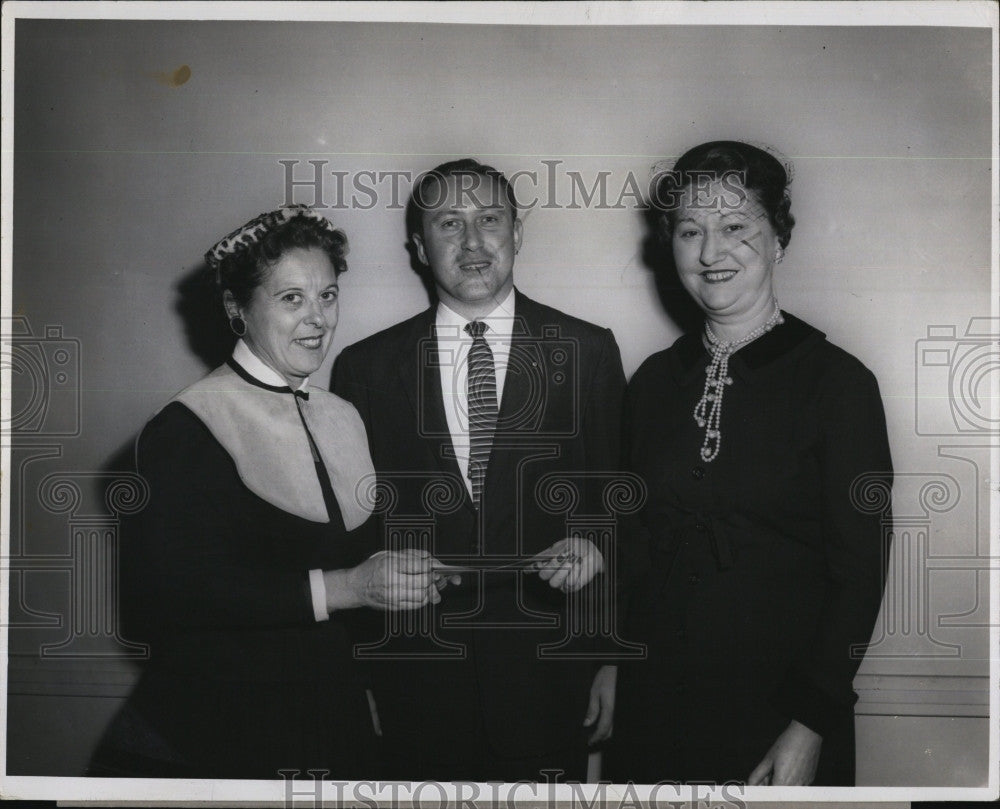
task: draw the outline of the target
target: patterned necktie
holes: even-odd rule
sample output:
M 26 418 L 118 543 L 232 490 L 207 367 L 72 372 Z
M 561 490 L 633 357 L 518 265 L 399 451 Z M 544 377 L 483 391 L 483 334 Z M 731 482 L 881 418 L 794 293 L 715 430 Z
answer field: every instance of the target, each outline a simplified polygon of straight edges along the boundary
M 487 465 L 491 451 L 498 415 L 497 393 L 493 354 L 483 335 L 488 326 L 480 321 L 472 321 L 465 326 L 466 332 L 472 336 L 473 341 L 468 357 L 467 389 L 470 445 L 468 475 L 471 483 L 473 503 L 479 508 Z

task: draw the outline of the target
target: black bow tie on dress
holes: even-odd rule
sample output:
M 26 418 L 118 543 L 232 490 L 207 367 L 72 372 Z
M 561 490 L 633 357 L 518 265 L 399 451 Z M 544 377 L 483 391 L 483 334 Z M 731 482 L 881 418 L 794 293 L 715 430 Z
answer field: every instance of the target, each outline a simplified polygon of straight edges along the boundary
M 310 394 L 307 390 L 299 389 L 293 389 L 288 386 L 267 386 L 267 389 L 280 393 L 293 395 L 297 400 L 309 401 Z
M 309 401 L 309 391 L 302 389 L 296 390 L 287 385 L 277 386 L 266 383 L 258 379 L 252 375 L 235 360 L 231 358 L 227 360 L 227 365 L 241 377 L 245 381 L 255 386 L 272 392 L 279 393 L 292 394 L 298 399 Z

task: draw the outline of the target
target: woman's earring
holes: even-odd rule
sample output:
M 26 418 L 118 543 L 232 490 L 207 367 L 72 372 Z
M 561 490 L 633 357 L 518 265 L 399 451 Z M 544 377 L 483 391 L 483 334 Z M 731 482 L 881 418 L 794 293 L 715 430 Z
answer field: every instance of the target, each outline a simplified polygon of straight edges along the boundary
M 236 336 L 241 337 L 246 334 L 247 327 L 243 318 L 239 315 L 235 315 L 229 319 L 229 324 L 232 331 Z
M 780 264 L 784 257 L 784 252 L 783 248 L 779 247 L 776 252 L 775 259 L 775 263 Z

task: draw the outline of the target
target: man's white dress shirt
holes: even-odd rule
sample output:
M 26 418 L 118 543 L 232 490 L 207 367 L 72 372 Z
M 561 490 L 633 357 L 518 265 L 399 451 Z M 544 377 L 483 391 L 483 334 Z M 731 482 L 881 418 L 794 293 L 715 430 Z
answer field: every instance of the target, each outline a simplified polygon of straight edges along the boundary
M 469 457 L 468 395 L 467 391 L 468 355 L 472 345 L 472 338 L 464 329 L 470 321 L 439 301 L 435 326 L 440 365 L 440 377 L 446 420 L 459 467 L 463 471 L 465 485 L 471 496 L 472 484 L 468 473 Z M 498 407 L 501 402 L 508 365 L 514 320 L 515 293 L 513 287 L 507 297 L 486 316 L 479 319 L 488 326 L 484 335 L 493 355 Z

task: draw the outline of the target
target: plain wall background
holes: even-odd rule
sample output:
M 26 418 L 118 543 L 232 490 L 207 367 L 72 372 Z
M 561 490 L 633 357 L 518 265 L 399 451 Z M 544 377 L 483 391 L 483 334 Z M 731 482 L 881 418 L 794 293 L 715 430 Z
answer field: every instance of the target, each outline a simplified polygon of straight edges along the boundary
M 25 438 L 13 459 L 12 556 L 64 558 L 72 553 L 66 519 L 39 504 L 38 481 L 52 472 L 124 471 L 135 435 L 156 407 L 209 369 L 192 347 L 178 304 L 180 286 L 217 239 L 251 217 L 287 201 L 283 160 L 299 160 L 295 177 L 310 178 L 309 160 L 324 160 L 324 202 L 336 201 L 334 172 L 422 171 L 454 156 L 472 155 L 509 172 L 546 172 L 543 160 L 560 160 L 559 200 L 569 202 L 567 171 L 580 172 L 589 185 L 604 170 L 613 202 L 630 172 L 644 185 L 652 169 L 705 139 L 736 138 L 775 146 L 794 161 L 792 242 L 776 275 L 780 305 L 812 323 L 870 367 L 882 385 L 898 482 L 894 505 L 918 557 L 898 552 L 890 598 L 922 610 L 923 619 L 881 626 L 891 636 L 859 675 L 859 780 L 879 784 L 983 784 L 986 778 L 986 579 L 963 562 L 925 564 L 927 556 L 961 560 L 987 553 L 984 433 L 948 427 L 953 390 L 939 367 L 928 369 L 919 357 L 929 326 L 954 326 L 961 337 L 971 318 L 990 315 L 990 31 L 963 28 L 695 27 L 586 28 L 348 23 L 17 21 L 16 35 L 13 315 L 26 318 L 36 335 L 52 324 L 80 343 L 81 433 L 64 439 Z M 514 278 L 527 295 L 615 330 L 627 372 L 678 336 L 642 255 L 643 219 L 627 196 L 624 209 L 529 210 Z M 65 638 L 69 603 L 69 574 L 31 571 L 12 582 L 12 615 L 26 625 L 12 633 L 8 740 L 10 773 L 75 775 L 130 683 L 128 662 L 111 658 L 40 659 L 39 648 Z M 350 270 L 341 280 L 341 320 L 322 381 L 340 348 L 427 307 L 428 299 L 408 260 L 402 212 L 383 197 L 369 210 L 326 211 L 351 239 Z M 944 479 L 950 505 L 928 510 L 927 482 Z M 944 427 L 939 436 L 917 434 L 919 408 Z M 960 358 L 984 345 L 981 339 L 946 341 Z M 188 81 L 174 87 L 167 79 L 184 64 L 191 68 Z M 298 187 L 294 201 L 312 203 L 312 190 Z M 921 601 L 903 583 L 926 588 Z M 967 383 L 981 394 L 982 374 Z

